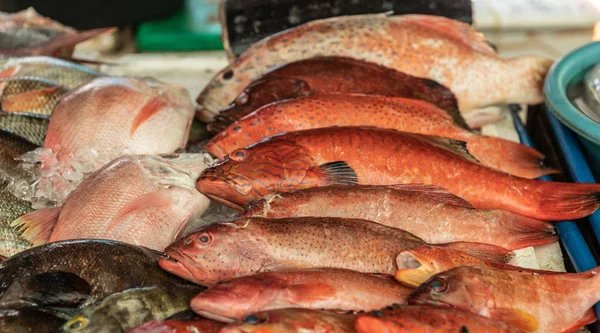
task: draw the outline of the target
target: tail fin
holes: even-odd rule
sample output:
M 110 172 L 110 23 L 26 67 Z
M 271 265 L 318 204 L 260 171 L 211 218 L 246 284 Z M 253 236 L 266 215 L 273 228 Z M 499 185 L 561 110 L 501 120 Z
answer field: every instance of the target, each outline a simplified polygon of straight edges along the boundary
M 505 82 L 510 82 L 509 92 L 506 97 L 508 99 L 498 102 L 505 102 L 502 104 L 528 104 L 530 105 L 542 103 L 544 101 L 543 94 L 543 84 L 547 73 L 554 61 L 546 58 L 535 56 L 525 56 L 513 59 L 507 62 L 509 69 L 504 72 L 510 80 Z
M 57 207 L 55 208 L 49 208 L 37 210 L 20 217 L 11 223 L 11 227 L 18 228 L 18 230 L 22 232 L 22 237 L 26 240 L 31 242 L 35 246 L 43 244 L 48 241 L 60 214 L 61 207 Z
M 513 142 L 499 138 L 487 136 L 477 136 L 475 135 L 467 140 L 467 148 L 472 155 L 483 164 L 488 166 L 522 178 L 534 179 L 544 175 L 558 173 L 559 171 L 549 167 L 544 163 L 545 159 L 543 155 L 537 151 L 529 147 Z
M 582 218 L 590 215 L 600 208 L 600 184 L 570 183 L 548 182 L 539 182 L 538 190 L 541 194 L 541 200 L 534 217 L 544 220 L 554 221 L 561 220 L 573 220 Z
M 452 243 L 442 244 L 437 244 L 434 246 L 460 251 L 487 261 L 493 261 L 503 263 L 508 263 L 514 256 L 513 252 L 504 248 L 492 245 L 484 244 L 480 243 L 462 242 L 456 242 Z
M 507 241 L 504 246 L 508 249 L 512 250 L 525 248 L 531 246 L 535 246 L 549 244 L 557 241 L 558 235 L 555 230 L 553 224 L 506 211 L 499 210 L 496 211 L 501 228 L 505 230 L 508 234 Z
M 45 55 L 43 54 L 54 55 L 59 54 L 61 49 L 73 47 L 77 44 L 103 34 L 111 33 L 118 29 L 115 27 L 110 27 L 108 28 L 101 28 L 82 31 L 78 32 L 74 34 L 70 34 L 62 36 L 50 42 L 39 49 L 34 53 Z

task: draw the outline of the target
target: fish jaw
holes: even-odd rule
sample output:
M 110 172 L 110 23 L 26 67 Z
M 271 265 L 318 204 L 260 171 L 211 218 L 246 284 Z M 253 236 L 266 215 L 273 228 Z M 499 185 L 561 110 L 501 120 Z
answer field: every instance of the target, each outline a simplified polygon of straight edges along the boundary
M 193 262 L 193 266 L 185 263 L 192 260 L 176 251 L 168 249 L 164 250 L 168 257 L 159 258 L 158 263 L 163 270 L 189 281 L 201 285 L 206 285 L 207 275 L 203 268 L 199 263 Z M 187 266 L 193 267 L 195 269 L 191 269 Z
M 230 179 L 218 177 L 200 176 L 197 181 L 197 190 L 211 199 L 237 210 L 243 210 L 245 206 L 251 202 L 253 198 L 246 193 L 241 193 L 237 190 L 235 185 L 232 185 Z
M 410 286 L 417 287 L 426 281 L 434 275 L 440 272 L 440 270 L 435 263 L 419 256 L 415 253 L 411 251 L 403 251 L 397 256 L 396 260 L 398 267 L 398 269 L 394 275 L 397 280 L 402 283 Z

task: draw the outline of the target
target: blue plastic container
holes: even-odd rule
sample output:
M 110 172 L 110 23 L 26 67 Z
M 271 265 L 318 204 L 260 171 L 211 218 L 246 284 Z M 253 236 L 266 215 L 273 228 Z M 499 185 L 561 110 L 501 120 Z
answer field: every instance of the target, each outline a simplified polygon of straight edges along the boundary
M 600 42 L 595 42 L 586 45 L 569 53 L 557 61 L 551 68 L 547 76 L 545 84 L 544 91 L 547 109 L 551 112 L 565 125 L 575 132 L 582 145 L 592 171 L 598 180 L 600 177 L 600 125 L 583 113 L 575 106 L 571 102 L 567 96 L 567 88 L 571 85 L 581 81 L 586 71 L 600 62 Z

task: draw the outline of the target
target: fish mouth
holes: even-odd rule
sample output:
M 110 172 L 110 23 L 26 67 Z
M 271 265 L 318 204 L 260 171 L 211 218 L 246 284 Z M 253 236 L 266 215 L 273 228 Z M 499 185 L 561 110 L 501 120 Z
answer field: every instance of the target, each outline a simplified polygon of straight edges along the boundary
M 438 272 L 438 270 L 433 262 L 428 261 L 421 258 L 412 251 L 403 251 L 397 256 L 396 261 L 398 269 L 394 275 L 395 278 L 402 283 L 414 287 L 418 287 Z
M 216 314 L 209 311 L 202 310 L 198 310 L 194 309 L 194 312 L 203 317 L 221 322 L 227 323 L 231 323 L 235 321 L 236 319 L 237 318 L 232 318 Z M 193 310 L 193 305 L 192 308 Z
M 233 202 L 225 199 L 224 198 L 209 194 L 204 194 L 212 200 L 214 200 L 224 205 L 240 211 L 244 211 L 244 207 Z
M 158 259 L 158 263 L 161 268 L 166 271 L 170 273 L 197 284 L 207 286 L 204 282 L 206 279 L 206 273 L 199 276 L 198 272 L 204 272 L 201 265 L 195 262 L 188 256 L 179 252 L 174 250 L 170 250 L 165 256 Z M 201 269 L 196 269 L 196 273 L 191 271 L 183 262 L 192 262 Z

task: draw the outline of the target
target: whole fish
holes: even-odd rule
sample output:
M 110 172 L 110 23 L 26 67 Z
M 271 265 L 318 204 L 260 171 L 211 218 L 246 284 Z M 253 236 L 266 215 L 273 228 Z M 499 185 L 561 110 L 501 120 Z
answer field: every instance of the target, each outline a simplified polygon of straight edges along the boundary
M 220 158 L 235 149 L 242 148 L 270 136 L 282 133 L 306 129 L 336 126 L 370 126 L 394 129 L 407 132 L 440 136 L 465 141 L 469 152 L 484 165 L 524 178 L 536 178 L 543 175 L 559 172 L 544 165 L 544 156 L 532 148 L 500 138 L 479 135 L 455 125 L 451 116 L 445 111 L 428 102 L 414 99 L 358 94 L 322 94 L 275 102 L 261 108 L 232 124 L 213 138 L 206 147 L 207 151 Z
M 225 281 L 213 286 L 199 294 L 191 300 L 191 307 L 195 312 L 204 317 L 227 322 L 233 319 L 242 319 L 255 312 L 292 307 L 301 308 L 340 310 L 345 311 L 373 310 L 395 303 L 406 303 L 406 297 L 414 290 L 397 283 L 391 276 L 367 274 L 341 269 L 311 269 L 274 272 L 267 272 Z
M 164 154 L 171 153 L 185 145 L 194 110 L 188 92 L 183 88 L 163 83 L 151 78 L 99 77 L 68 92 L 56 106 L 51 118 L 44 144 L 44 148 L 23 157 L 25 164 L 33 164 L 36 175 L 36 181 L 32 183 L 33 193 L 27 199 L 33 201 L 38 198 L 45 198 L 51 202 L 62 203 L 68 195 L 81 181 L 84 175 L 95 171 L 112 160 L 123 155 Z
M 78 32 L 46 17 L 41 16 L 32 8 L 12 14 L 6 13 L 0 13 L 0 54 L 19 55 L 42 55 L 71 56 L 76 44 L 102 34 L 112 32 L 116 28 L 106 28 L 96 29 Z
M 418 183 L 434 185 L 448 189 L 450 193 L 460 196 L 479 209 L 502 209 L 542 220 L 565 220 L 581 218 L 591 214 L 600 207 L 600 184 L 580 184 L 540 181 L 515 177 L 479 164 L 469 153 L 464 142 L 451 139 L 369 127 L 333 127 L 292 132 L 272 137 L 245 148 L 235 150 L 203 171 L 197 186 L 202 193 L 224 204 L 240 209 L 252 201 L 277 192 L 286 192 L 306 188 L 337 184 L 350 185 L 360 184 L 383 185 Z
M 533 56 L 510 59 L 501 59 L 485 41 L 484 36 L 473 29 L 470 25 L 443 17 L 423 15 L 406 15 L 390 16 L 386 14 L 374 14 L 336 17 L 312 21 L 266 38 L 254 44 L 214 77 L 197 98 L 200 113 L 214 114 L 224 108 L 236 98 L 248 84 L 274 68 L 292 62 L 319 56 L 346 56 L 371 62 L 414 76 L 433 80 L 449 88 L 456 96 L 460 111 L 466 114 L 475 109 L 498 104 L 535 104 L 543 101 L 542 88 L 546 73 L 553 62 L 549 59 Z
M 312 268 L 340 268 L 366 273 L 394 274 L 396 267 L 395 261 L 397 254 L 404 250 L 414 248 L 424 244 L 421 239 L 403 230 L 389 227 L 365 220 L 333 218 L 304 217 L 283 219 L 239 218 L 206 226 L 180 239 L 165 249 L 168 258 L 160 258 L 159 263 L 162 268 L 185 279 L 201 285 L 211 285 L 227 279 L 251 275 L 262 272 Z M 473 243 L 451 243 L 444 246 L 474 251 L 480 250 L 503 261 L 508 261 L 513 253 L 496 247 Z
M 436 274 L 449 270 L 456 267 L 469 266 L 486 267 L 531 273 L 546 274 L 560 274 L 560 272 L 530 269 L 515 266 L 499 262 L 493 258 L 486 258 L 482 253 L 477 256 L 466 252 L 448 248 L 426 245 L 417 248 L 401 251 L 398 255 L 396 259 L 398 270 L 394 275 L 397 280 L 408 286 L 417 287 Z
M 41 118 L 34 116 L 20 115 L 0 113 L 0 130 L 12 133 L 29 141 L 37 145 L 42 145 L 49 125 L 49 119 Z
M 0 331 L 4 333 L 21 333 L 25 332 L 46 333 L 53 333 L 57 332 L 65 321 L 62 319 L 44 311 L 33 308 L 25 308 L 23 309 L 0 309 Z
M 414 77 L 374 63 L 343 57 L 316 57 L 286 64 L 280 67 L 275 68 L 251 83 L 242 92 L 229 106 L 215 115 L 207 109 L 201 110 L 207 112 L 199 114 L 203 120 L 208 121 L 214 118 L 213 122 L 208 125 L 208 129 L 213 133 L 217 133 L 241 118 L 270 103 L 286 99 L 322 93 L 330 93 L 334 92 L 371 94 L 376 95 L 403 97 L 423 100 L 436 105 L 450 114 L 458 126 L 469 129 L 459 112 L 456 99 L 449 89 L 431 80 Z
M 130 288 L 166 284 L 184 283 L 184 281 L 161 270 L 156 263 L 158 258 L 162 256 L 160 252 L 119 242 L 104 240 L 71 240 L 51 243 L 32 248 L 22 252 L 0 263 L 0 292 L 4 292 L 12 284 L 22 279 L 51 271 L 61 271 L 74 274 L 86 281 L 91 287 L 91 295 L 93 299 L 98 299 Z
M 340 314 L 318 310 L 289 308 L 262 312 L 247 316 L 242 322 L 228 325 L 222 328 L 218 333 L 354 333 L 354 316 L 346 314 Z
M 52 113 L 56 104 L 68 90 L 68 89 L 51 80 L 35 77 L 0 77 L 0 112 L 21 115 L 29 115 L 44 118 L 48 118 Z
M 434 186 L 413 184 L 382 186 L 360 185 L 353 186 L 335 185 L 311 188 L 291 192 L 272 194 L 251 203 L 246 210 L 237 216 L 275 218 L 313 216 L 351 218 L 358 218 L 405 230 L 421 238 L 427 243 L 434 244 L 465 241 L 489 244 L 512 250 L 537 245 L 551 243 L 557 240 L 557 236 L 552 225 L 513 213 L 500 210 L 477 210 L 464 200 L 449 193 L 445 190 Z
M 201 154 L 175 154 L 167 156 L 127 156 L 116 159 L 85 179 L 71 194 L 61 207 L 41 209 L 20 217 L 11 224 L 23 232 L 23 237 L 36 245 L 62 240 L 91 238 L 98 239 L 110 239 L 143 246 L 160 251 L 173 242 L 190 221 L 200 217 L 210 204 L 210 200 L 196 190 L 195 181 L 206 166 L 204 158 Z
M 503 322 L 493 320 L 468 312 L 459 311 L 451 309 L 425 306 L 393 306 L 382 310 L 358 315 L 355 320 L 355 328 L 357 333 L 429 333 L 433 332 L 444 333 L 520 333 L 517 329 L 512 328 Z
M 1 67 L 0 77 L 33 77 L 40 78 L 52 81 L 68 89 L 72 89 L 90 80 L 100 76 L 104 76 L 105 74 L 83 65 L 78 64 L 60 59 L 44 56 L 28 56 L 26 57 L 10 57 L 5 60 L 0 59 Z
M 409 298 L 409 304 L 442 306 L 475 313 L 493 319 L 502 321 L 524 332 L 574 332 L 597 319 L 591 307 L 599 300 L 600 277 L 595 270 L 581 273 L 545 274 L 532 273 L 476 267 L 459 267 L 437 274 L 419 287 Z
M 144 324 L 126 331 L 126 333 L 218 333 L 220 329 L 224 326 L 224 324 L 216 321 L 204 319 L 195 319 L 191 320 L 161 320 L 149 321 Z
M 113 294 L 95 303 L 85 307 L 71 319 L 62 326 L 62 332 L 99 333 L 118 333 L 138 326 L 150 320 L 164 319 L 174 314 L 188 309 L 190 299 L 203 288 L 199 286 L 187 285 L 173 285 L 171 286 L 153 286 L 142 288 L 136 288 Z

